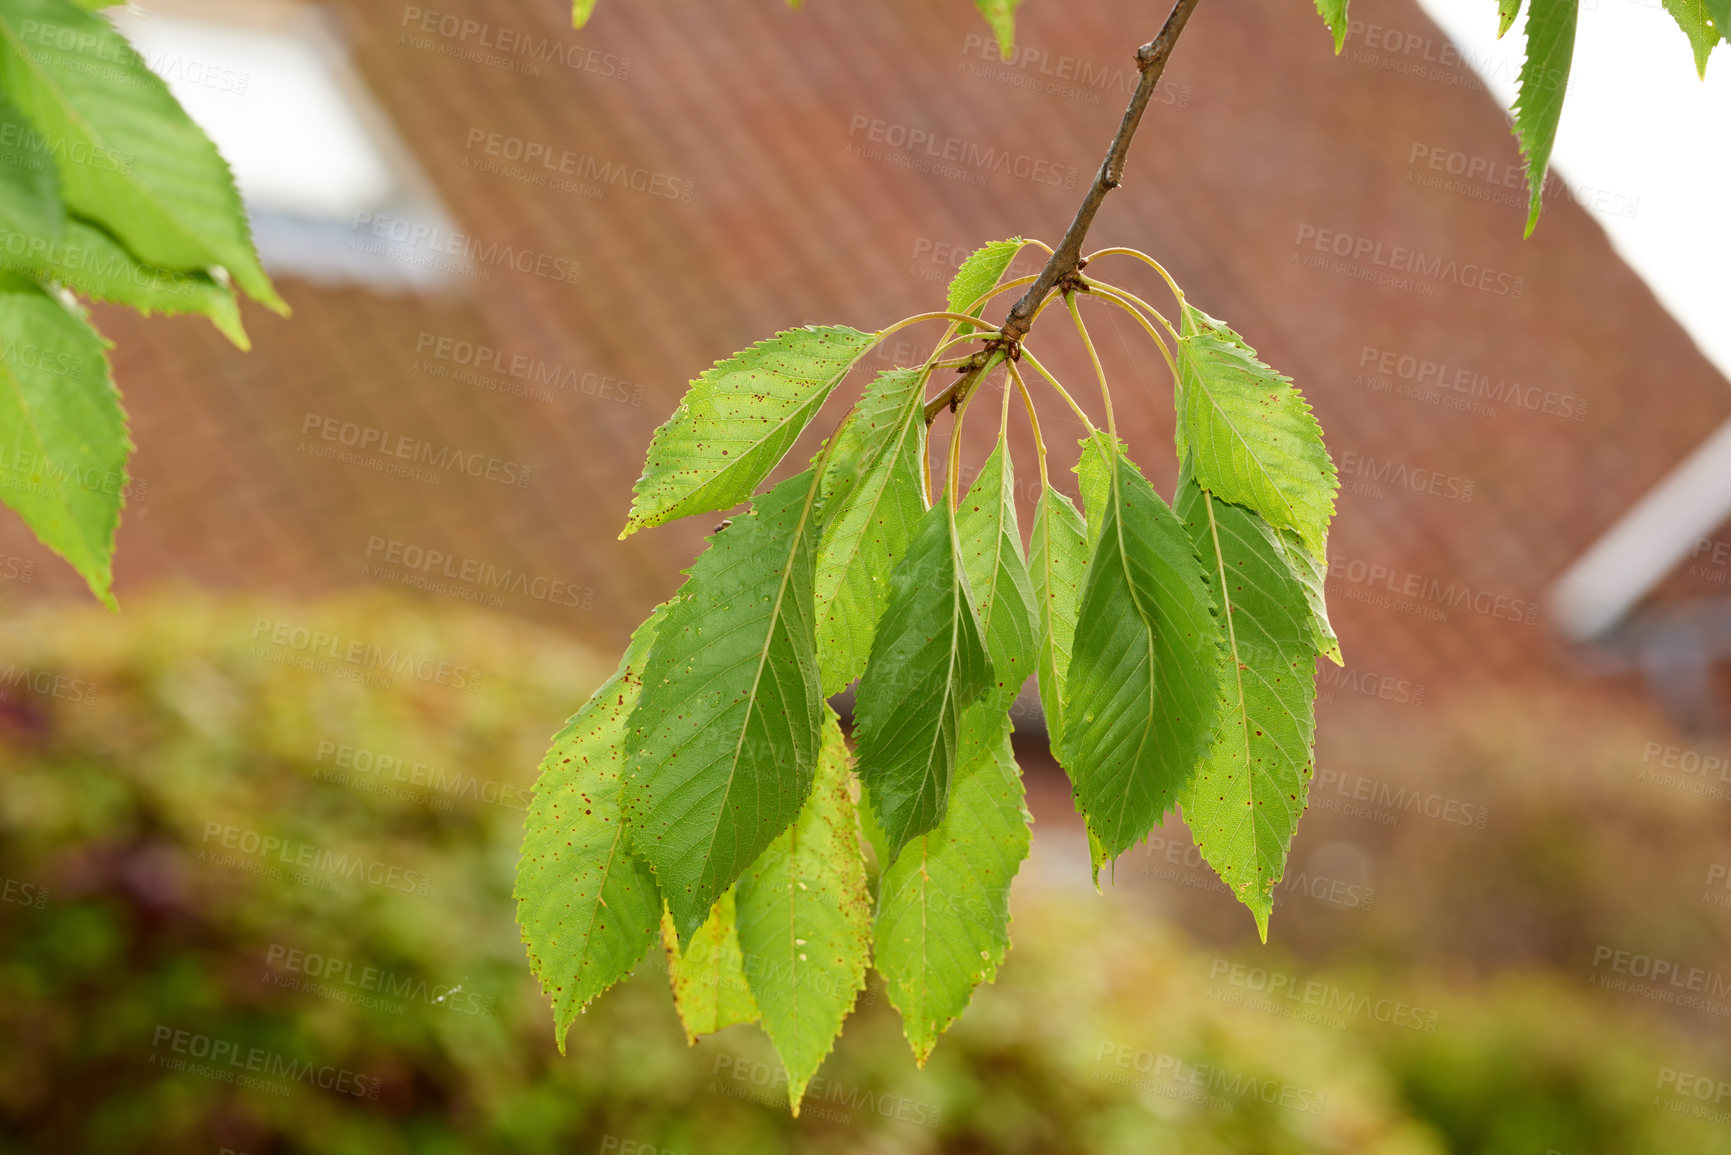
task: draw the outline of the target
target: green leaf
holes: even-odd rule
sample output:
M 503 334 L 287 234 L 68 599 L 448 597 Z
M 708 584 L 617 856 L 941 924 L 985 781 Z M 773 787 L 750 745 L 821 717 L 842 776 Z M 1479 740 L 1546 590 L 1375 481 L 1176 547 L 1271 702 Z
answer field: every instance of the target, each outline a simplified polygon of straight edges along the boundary
M 1326 604 L 1326 562 L 1320 562 L 1308 552 L 1290 531 L 1269 528 L 1273 534 L 1271 544 L 1303 591 L 1310 611 L 1310 625 L 1312 645 L 1318 655 L 1328 659 L 1338 666 L 1345 666 L 1339 642 L 1330 622 Z
M 591 16 L 597 0 L 573 0 L 573 10 L 572 21 L 574 29 L 583 29 Z
M 1273 902 L 1272 891 L 1283 875 L 1291 839 L 1305 806 L 1314 764 L 1315 639 L 1310 604 L 1279 544 L 1278 532 L 1249 510 L 1207 495 L 1186 472 L 1179 482 L 1176 511 L 1201 557 L 1220 607 L 1227 662 L 1221 685 L 1220 723 L 1194 781 L 1180 796 L 1183 813 L 1203 854 L 1229 888 L 1251 910 L 1264 943 Z
M 871 939 L 872 906 L 848 773 L 848 749 L 835 715 L 826 705 L 822 745 L 812 791 L 794 824 L 772 843 L 737 883 L 736 918 L 745 971 L 765 1029 L 787 1069 L 790 1105 L 796 1117 L 806 1087 L 828 1053 L 864 984 Z
M 1114 459 L 1114 444 L 1103 430 L 1079 441 L 1081 450 L 1075 470 L 1086 516 L 1086 531 L 1089 556 L 1098 541 L 1106 509 L 1110 502 Z M 1116 445 L 1116 455 L 1124 454 L 1124 445 L 1120 440 Z
M 1715 16 L 1713 0 L 1664 0 L 1664 8 L 1671 14 L 1690 42 L 1698 74 L 1703 80 L 1710 54 L 1724 37 L 1725 23 Z
M 31 143 L 41 143 L 33 127 L 14 104 L 0 91 L 0 229 L 23 236 L 45 246 L 60 239 L 65 222 L 65 210 L 60 198 L 58 176 L 52 160 L 45 152 L 32 150 Z
M 989 243 L 971 254 L 958 270 L 948 289 L 947 311 L 974 317 L 982 316 L 984 303 L 981 299 L 994 289 L 1025 243 L 1022 238 L 1018 237 Z M 993 327 L 982 323 L 981 328 Z
M 1328 619 L 1324 590 L 1326 565 L 1316 560 L 1323 553 L 1339 480 L 1310 407 L 1290 380 L 1261 362 L 1251 348 L 1228 327 L 1185 304 L 1179 349 L 1178 450 L 1192 471 L 1200 461 L 1198 441 L 1208 442 L 1207 476 L 1240 503 L 1276 525 L 1275 543 L 1310 602 L 1317 652 L 1340 664 L 1339 645 Z M 1100 437 L 1079 463 L 1085 467 L 1102 460 L 1104 439 Z M 1314 550 L 1306 542 L 1306 536 L 1317 544 Z
M 732 1024 L 756 1022 L 760 1014 L 747 979 L 736 927 L 736 891 L 732 887 L 725 891 L 682 950 L 672 916 L 665 913 L 660 924 L 675 1006 L 690 1045 L 701 1036 L 714 1033 Z
M 874 379 L 841 431 L 825 482 L 825 522 L 816 567 L 817 645 L 826 694 L 836 694 L 863 672 L 877 626 L 889 599 L 889 575 L 912 539 L 915 528 L 926 507 L 923 492 L 926 428 L 923 418 L 924 373 L 916 369 L 894 369 Z
M 1014 13 L 1021 0 L 975 0 L 976 6 L 992 31 L 997 41 L 1001 58 L 1009 59 L 1014 46 Z
M 556 1037 L 562 1054 L 569 1026 L 593 999 L 633 970 L 652 944 L 663 907 L 653 872 L 627 843 L 619 801 L 628 717 L 640 696 L 642 670 L 668 606 L 664 603 L 637 629 L 616 671 L 567 723 L 544 758 L 529 811 L 514 890 L 521 933 L 533 971 L 553 1005 Z
M 1069 619 L 1069 632 L 1072 648 L 1075 624 L 1075 610 L 1079 609 L 1080 593 L 1086 579 L 1086 563 L 1098 546 L 1105 512 L 1110 502 L 1112 479 L 1113 444 L 1118 454 L 1126 452 L 1122 441 L 1113 442 L 1106 431 L 1098 430 L 1079 441 L 1080 453 L 1074 471 L 1078 477 L 1078 486 L 1085 512 L 1082 573 L 1077 578 L 1076 601 Z M 1059 745 L 1064 705 L 1061 680 L 1056 685 L 1056 712 L 1044 706 L 1048 722 L 1048 739 L 1056 758 Z M 1097 840 L 1090 834 L 1091 861 L 1095 864 L 1096 887 L 1099 864 L 1107 859 L 1097 852 Z M 1060 720 L 1055 729 L 1049 720 L 1055 714 Z M 1067 675 L 1068 662 L 1066 658 L 1065 671 Z
M 1706 9 L 1711 19 L 1720 31 L 1722 38 L 1731 40 L 1731 0 L 1705 0 Z
M 747 501 L 802 433 L 830 393 L 875 341 L 877 336 L 843 326 L 792 329 L 762 341 L 707 370 L 694 380 L 677 410 L 654 434 L 643 475 L 636 483 L 634 503 L 621 539 L 640 529 L 698 513 L 728 509 Z
M 718 534 L 689 570 L 689 579 L 673 601 L 645 666 L 643 694 L 630 719 L 630 745 L 623 803 L 633 845 L 652 864 L 681 941 L 689 939 L 721 894 L 795 818 L 810 788 L 819 749 L 822 701 L 813 627 L 816 478 L 809 470 L 775 487 Z
M 1112 453 L 1112 487 L 1082 593 L 1070 665 L 1065 680 L 1060 760 L 1071 776 L 1079 806 L 1104 858 L 1116 857 L 1156 825 L 1194 775 L 1218 716 L 1220 673 L 1219 628 L 1192 543 L 1178 519 L 1124 456 Z
M 1286 377 L 1260 361 L 1253 350 L 1229 327 L 1186 304 L 1183 308 L 1178 349 L 1177 441 L 1180 460 L 1190 460 L 1199 483 L 1217 496 L 1252 509 L 1272 525 L 1292 529 L 1315 555 L 1325 555 L 1327 528 L 1334 511 L 1337 473 L 1323 442 L 1321 430 L 1303 396 Z
M 866 786 L 892 862 L 910 839 L 935 827 L 944 816 L 957 760 L 961 716 L 992 684 L 993 672 L 965 577 L 953 515 L 947 501 L 939 501 L 923 518 L 908 551 L 892 573 L 890 603 L 878 628 L 856 698 L 856 735 L 859 745 L 858 773 Z
M 1021 536 L 1017 520 L 1013 467 L 1001 440 L 981 467 L 956 515 L 956 529 L 967 582 L 977 601 L 978 620 L 994 673 L 995 693 L 1006 709 L 1034 670 L 1039 642 L 1039 611 L 1027 563 L 1023 558 Z
M 1078 607 L 1088 556 L 1085 521 L 1068 497 L 1047 484 L 1037 507 L 1030 541 L 1030 565 L 1036 601 L 1040 611 L 1039 626 L 1040 646 L 1037 661 L 1042 708 L 1049 742 L 1056 749 L 1063 731 L 1063 683 L 1070 661 Z
M 1508 32 L 1517 18 L 1524 0 L 1498 0 L 1499 18 L 1497 35 L 1499 39 Z
M 1012 881 L 1030 846 L 1030 817 L 1024 806 L 1023 785 L 1011 752 L 1009 719 L 992 703 L 981 703 L 964 714 L 962 749 L 949 810 L 935 830 L 915 838 L 881 878 L 875 932 L 875 966 L 885 980 L 887 996 L 903 1017 L 904 1031 L 918 1063 L 923 1066 L 940 1033 L 964 1011 L 979 983 L 992 981 L 1009 948 L 1009 892 Z
M 1348 14 L 1349 0 L 1315 0 L 1315 7 L 1333 34 L 1335 52 L 1337 56 L 1342 50 L 1349 31 Z M 1505 4 L 1509 0 L 1502 0 Z
M 63 284 L 91 299 L 129 305 L 145 315 L 195 313 L 209 317 L 217 329 L 243 350 L 250 348 L 233 290 L 204 273 L 184 273 L 143 265 L 102 229 L 75 217 L 67 222 L 61 242 L 19 245 L 17 257 L 5 234 L 0 234 L 0 266 Z
M 112 557 L 130 445 L 119 395 L 111 379 L 103 339 L 84 321 L 44 293 L 22 287 L 0 291 L 0 500 L 20 515 L 38 539 L 73 566 L 100 600 L 113 609 Z
M 1529 191 L 1529 214 L 1524 233 L 1530 237 L 1540 214 L 1541 196 L 1564 100 L 1572 61 L 1578 11 L 1577 0 L 1531 0 L 1525 27 L 1526 55 L 1518 80 L 1518 90 L 1513 129 L 1526 162 Z
M 70 211 L 100 223 L 143 263 L 181 271 L 204 271 L 220 265 L 249 296 L 282 314 L 288 312 L 257 261 L 243 208 L 228 168 L 204 132 L 188 117 L 163 83 L 107 20 L 58 0 L 0 0 L 0 84 L 39 130 L 58 166 L 64 200 Z

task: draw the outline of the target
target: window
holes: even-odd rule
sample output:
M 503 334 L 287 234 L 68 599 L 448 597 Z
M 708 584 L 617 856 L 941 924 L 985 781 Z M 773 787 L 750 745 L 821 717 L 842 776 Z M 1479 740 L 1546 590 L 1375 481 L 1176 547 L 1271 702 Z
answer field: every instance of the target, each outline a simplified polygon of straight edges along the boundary
M 261 258 L 270 271 L 326 284 L 359 283 L 389 291 L 441 288 L 459 268 L 454 262 L 421 260 L 411 244 L 375 235 L 368 223 L 389 218 L 425 226 L 417 235 L 450 236 L 455 230 L 422 171 L 349 62 L 345 47 L 328 21 L 312 8 L 276 0 L 224 0 L 220 4 L 186 0 L 147 9 L 114 9 L 113 21 L 214 141 L 230 163 L 246 205 Z

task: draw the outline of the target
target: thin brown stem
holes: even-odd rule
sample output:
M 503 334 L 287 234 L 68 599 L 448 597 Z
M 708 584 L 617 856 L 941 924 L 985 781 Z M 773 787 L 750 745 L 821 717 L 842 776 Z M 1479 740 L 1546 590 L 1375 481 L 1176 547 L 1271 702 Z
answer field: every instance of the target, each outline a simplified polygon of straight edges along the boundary
M 984 371 L 984 359 L 978 351 L 971 360 L 957 369 L 963 375 L 926 403 L 924 411 L 925 424 L 929 427 L 946 408 L 953 410 L 966 398 Z M 1001 346 L 992 345 L 988 347 L 996 348 Z
M 1081 266 L 1082 244 L 1107 194 L 1122 183 L 1124 168 L 1131 142 L 1179 37 L 1200 0 L 1178 0 L 1157 36 L 1135 52 L 1139 81 L 1094 180 L 1064 236 L 1033 283 L 1011 309 L 1000 331 L 1000 340 L 1013 346 L 1030 331 L 1037 310 L 1052 292 L 1075 277 Z M 980 373 L 969 370 L 926 405 L 928 425 L 944 408 L 950 408 L 978 383 Z M 978 359 L 983 367 L 984 350 Z

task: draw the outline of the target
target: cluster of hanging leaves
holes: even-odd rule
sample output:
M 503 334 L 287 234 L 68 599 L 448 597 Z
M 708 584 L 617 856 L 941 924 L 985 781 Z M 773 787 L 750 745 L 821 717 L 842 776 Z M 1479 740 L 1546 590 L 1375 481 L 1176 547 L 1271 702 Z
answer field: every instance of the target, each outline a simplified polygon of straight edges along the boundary
M 1009 950 L 1008 891 L 1031 840 L 1007 711 L 1028 678 L 1036 679 L 1052 749 L 1070 776 L 1098 870 L 1180 808 L 1207 859 L 1250 912 L 1263 935 L 1313 769 L 1315 660 L 1340 656 L 1323 604 L 1324 558 L 1337 478 L 1317 424 L 1299 391 L 1228 327 L 1188 304 L 1175 286 L 1176 326 L 1132 295 L 1083 277 L 1064 302 L 1086 342 L 1078 297 L 1135 312 L 1173 367 L 1180 480 L 1171 502 L 1155 491 L 1110 429 L 1089 428 L 1076 466 L 1083 509 L 1051 484 L 1033 396 L 1015 365 L 1026 352 L 977 319 L 988 298 L 1033 278 L 999 284 L 1023 241 L 988 244 L 959 269 L 946 309 L 872 334 L 837 325 L 784 331 L 704 371 L 653 439 L 625 532 L 750 504 L 715 531 L 678 592 L 638 628 L 618 669 L 558 734 L 542 766 L 518 870 L 519 920 L 532 967 L 553 1004 L 559 1044 L 582 1009 L 663 943 L 678 1013 L 691 1039 L 739 1022 L 760 1022 L 784 1061 L 794 1110 L 875 967 L 920 1063 Z M 963 494 L 955 465 L 970 392 L 955 420 L 947 482 L 934 499 L 929 482 L 926 389 L 960 344 L 983 372 L 1007 371 L 999 440 Z M 771 486 L 767 480 L 827 400 L 883 337 L 909 323 L 939 318 L 951 325 L 927 363 L 878 373 L 807 468 Z M 1011 388 L 1021 394 L 1039 450 L 1040 496 L 1025 538 L 1006 428 Z M 827 699 L 854 682 L 853 755 Z
M 111 608 L 112 556 L 131 444 L 103 339 L 90 323 L 79 298 L 125 304 L 145 314 L 203 314 L 238 347 L 247 348 L 234 286 L 280 313 L 287 313 L 256 258 L 238 193 L 226 164 L 160 80 L 90 0 L 0 0 L 0 500 L 22 517 L 39 539 L 69 562 Z
M 1518 91 L 1512 126 L 1528 170 L 1529 209 L 1525 232 L 1530 237 L 1540 214 L 1541 196 L 1568 85 L 1573 56 L 1580 0 L 1497 0 L 1498 38 L 1507 35 L 1525 7 L 1526 54 L 1518 79 Z M 1731 0 L 1662 0 L 1663 5 L 1687 38 L 1699 76 L 1704 79 L 1709 56 L 1731 35 Z M 1348 0 L 1315 0 L 1316 8 L 1332 32 L 1337 55 L 1342 50 L 1349 33 Z
M 782 1058 L 794 1111 L 875 967 L 919 1063 L 1008 954 L 1008 888 L 1029 848 L 1029 823 L 1007 710 L 1026 680 L 1036 680 L 1048 739 L 1085 819 L 1094 873 L 1181 811 L 1203 855 L 1252 915 L 1263 937 L 1313 771 L 1315 662 L 1342 659 L 1324 604 L 1326 541 L 1338 480 L 1304 397 L 1233 330 L 1192 306 L 1153 260 L 1178 302 L 1175 324 L 1132 294 L 1082 276 L 1066 285 L 1065 302 L 1099 372 L 1075 296 L 1130 311 L 1161 347 L 1173 376 L 1178 482 L 1169 502 L 1147 481 L 1111 428 L 1102 431 L 1030 354 L 1026 357 L 1089 429 L 1076 465 L 1082 508 L 1051 484 L 1033 397 L 1015 366 L 1027 351 L 979 319 L 1024 241 L 986 245 L 957 271 L 946 310 L 868 334 L 842 325 L 785 331 L 704 372 L 653 440 L 625 532 L 751 504 L 717 529 L 678 593 L 638 629 L 617 671 L 569 722 L 542 763 L 515 888 L 530 965 L 552 1001 L 559 1044 L 588 1003 L 635 968 L 659 937 L 679 1014 L 691 1041 L 735 1023 L 760 1022 Z M 1025 403 L 1039 454 L 1040 496 L 1024 541 L 1006 430 L 962 496 L 956 454 L 970 393 L 956 416 L 945 492 L 931 495 L 926 390 L 945 353 L 973 341 L 976 376 L 1002 365 Z M 1531 234 L 1572 63 L 1578 0 L 1498 0 L 1499 36 L 1528 8 L 1514 131 L 1529 168 Z M 806 470 L 759 492 L 826 401 L 883 337 L 907 324 L 939 317 L 951 323 L 928 362 L 878 374 Z M 1731 26 L 1731 0 L 1664 0 L 1692 44 L 1699 72 Z M 975 0 L 1008 56 L 1017 0 Z M 853 754 L 826 699 L 854 684 Z M 1341 51 L 1348 34 L 1347 0 L 1314 0 Z M 594 0 L 575 0 L 574 23 L 583 26 Z

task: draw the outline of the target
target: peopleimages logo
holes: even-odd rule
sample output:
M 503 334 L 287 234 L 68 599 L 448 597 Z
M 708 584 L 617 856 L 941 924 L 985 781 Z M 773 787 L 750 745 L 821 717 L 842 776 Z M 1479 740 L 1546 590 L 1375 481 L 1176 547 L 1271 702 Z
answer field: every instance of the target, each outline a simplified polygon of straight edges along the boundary
M 1330 592 L 1357 602 L 1439 621 L 1447 621 L 1447 610 L 1460 608 L 1497 620 L 1532 626 L 1538 624 L 1538 602 L 1482 588 L 1474 589 L 1470 584 L 1429 577 L 1392 566 L 1336 556 L 1328 560 L 1327 586 Z
M 1595 971 L 1604 968 L 1617 975 L 1625 975 L 1676 990 L 1716 998 L 1731 997 L 1731 974 L 1709 970 L 1698 966 L 1689 966 L 1674 960 L 1599 944 L 1595 948 L 1592 966 Z
M 435 575 L 501 592 L 525 596 L 552 604 L 588 610 L 592 608 L 595 590 L 565 581 L 531 574 L 515 568 L 502 568 L 490 563 L 375 535 L 369 538 L 365 556 L 371 561 L 380 561 L 430 576 Z
M 8 154 L 0 162 L 12 167 L 21 167 L 36 171 L 45 171 L 51 163 L 72 164 L 109 172 L 127 173 L 131 171 L 131 161 L 113 149 L 61 136 L 50 137 L 15 121 L 0 125 L 0 144 Z M 36 155 L 30 157 L 19 156 L 19 149 Z
M 426 874 L 381 861 L 336 852 L 307 843 L 286 840 L 278 836 L 212 821 L 205 824 L 202 841 L 207 846 L 199 852 L 201 860 L 211 861 L 209 844 L 214 841 L 216 849 L 277 862 L 288 867 L 314 870 L 349 880 L 358 878 L 371 885 L 426 897 L 430 892 L 430 877 Z
M 124 471 L 90 466 L 80 467 L 77 461 L 59 461 L 49 454 L 37 452 L 27 445 L 15 444 L 10 446 L 0 445 L 0 475 L 0 488 L 38 492 L 56 492 L 69 485 L 76 486 L 90 492 L 111 495 L 119 494 L 134 502 L 142 502 L 150 489 L 147 481 L 128 477 Z M 12 364 L 19 364 L 13 357 L 14 346 L 0 344 L 0 359 Z
M 521 164 L 531 171 L 528 183 L 547 184 L 555 176 L 564 176 L 602 186 L 614 186 L 656 198 L 692 203 L 696 186 L 689 180 L 559 147 L 551 144 L 472 127 L 467 134 L 464 151 L 472 153 L 478 149 L 484 158 Z M 466 155 L 462 167 L 474 167 Z M 544 173 L 532 173 L 537 166 Z
M 352 962 L 332 956 L 273 943 L 267 950 L 266 965 L 290 975 L 304 976 L 313 985 L 341 984 L 335 990 L 349 990 L 393 1000 L 407 1000 L 421 1003 L 429 1007 L 462 1015 L 493 1018 L 496 998 L 463 990 L 463 984 L 437 984 L 416 976 L 397 973 L 373 966 L 357 966 Z
M 1731 1102 L 1731 1082 L 1708 1075 L 1693 1074 L 1666 1067 L 1661 1069 L 1657 1083 L 1657 1090 L 1667 1091 L 1680 1097 L 1693 1098 L 1704 1102 L 1723 1103 Z
M 84 359 L 59 349 L 48 349 L 38 344 L 9 340 L 0 345 L 0 356 L 9 364 L 46 373 L 63 376 L 81 375 L 85 365 Z M 49 462 L 46 457 L 33 454 L 27 449 L 13 449 L 14 454 L 42 461 L 45 465 Z M 5 461 L 0 456 L 0 466 Z
M 1482 805 L 1450 798 L 1439 794 L 1423 792 L 1415 787 L 1399 786 L 1357 774 L 1350 774 L 1335 770 L 1318 770 L 1311 792 L 1312 803 L 1331 810 L 1338 808 L 1325 805 L 1329 792 L 1343 800 L 1367 803 L 1391 815 L 1407 814 L 1434 819 L 1449 824 L 1484 830 L 1488 819 L 1488 808 Z M 1397 818 L 1385 825 L 1396 825 Z
M 603 1138 L 600 1150 L 601 1155 L 682 1155 L 671 1148 L 658 1148 L 652 1144 L 607 1133 Z
M 428 257 L 451 258 L 437 266 L 455 271 L 462 261 L 478 267 L 504 268 L 560 283 L 577 283 L 582 270 L 581 262 L 531 249 L 495 241 L 488 244 L 475 237 L 404 218 L 361 211 L 356 213 L 351 228 L 357 237 L 349 247 L 388 255 L 390 250 L 381 246 L 370 248 L 358 243 L 361 235 L 419 252 Z
M 1473 155 L 1444 146 L 1415 142 L 1410 147 L 1406 182 L 1500 205 L 1524 208 L 1529 204 L 1526 164 L 1511 164 L 1496 158 Z M 1540 195 L 1550 203 L 1564 197 L 1608 215 L 1634 219 L 1639 211 L 1640 197 L 1599 187 L 1568 184 L 1554 169 L 1547 173 Z
M 1211 984 L 1224 979 L 1228 990 L 1234 988 L 1266 999 L 1272 1007 L 1293 1004 L 1310 1007 L 1341 1020 L 1357 1016 L 1382 1024 L 1425 1033 L 1437 1033 L 1440 1014 L 1395 998 L 1373 999 L 1369 994 L 1314 979 L 1301 980 L 1295 975 L 1234 962 L 1217 956 L 1211 962 L 1208 977 Z M 1227 998 L 1219 1000 L 1231 1003 L 1244 1000 Z
M 1332 229 L 1320 229 L 1314 225 L 1298 225 L 1298 236 L 1292 241 L 1299 249 L 1310 247 L 1320 253 L 1352 261 L 1369 261 L 1369 267 L 1343 267 L 1364 281 L 1380 281 L 1395 274 L 1404 274 L 1428 281 L 1443 281 L 1518 301 L 1527 290 L 1527 279 L 1472 263 L 1428 254 L 1424 251 Z M 1383 274 L 1376 274 L 1376 270 L 1388 270 Z
M 1463 502 L 1471 502 L 1476 486 L 1472 479 L 1411 466 L 1403 462 L 1377 458 L 1349 449 L 1342 454 L 1339 468 L 1340 476 L 1349 480 L 1342 485 L 1360 484 L 1368 495 L 1379 498 L 1383 495 L 1382 486 L 1432 495 Z
M 309 412 L 304 415 L 301 436 L 385 458 L 443 470 L 508 486 L 528 487 L 532 466 L 450 446 L 334 417 Z M 315 444 L 313 450 L 315 456 L 337 456 L 334 449 L 323 449 Z M 436 479 L 439 475 L 402 467 L 412 473 L 423 473 Z M 365 458 L 346 463 L 367 465 Z
M 485 779 L 459 771 L 447 771 L 428 763 L 406 760 L 402 757 L 324 739 L 319 741 L 314 762 L 347 778 L 352 773 L 364 776 L 364 780 L 402 783 L 410 787 L 423 788 L 442 798 L 464 798 L 520 810 L 528 810 L 532 795 L 532 789 Z M 317 775 L 329 779 L 330 773 Z
M 534 76 L 539 74 L 538 64 L 556 64 L 570 70 L 623 81 L 630 77 L 631 58 L 601 52 L 541 35 L 416 6 L 405 6 L 399 26 L 403 29 L 398 41 L 411 47 L 435 50 L 440 54 Z
M 153 1031 L 151 1064 L 174 1070 L 188 1069 L 185 1059 L 168 1056 L 184 1056 L 201 1062 L 191 1067 L 192 1072 L 233 1083 L 252 1077 L 245 1085 L 257 1085 L 263 1078 L 277 1081 L 262 1088 L 285 1095 L 288 1083 L 298 1082 L 358 1098 L 377 1099 L 384 1080 L 328 1064 L 320 1065 L 292 1058 L 254 1046 L 244 1046 L 234 1041 L 158 1024 Z
M 843 1083 L 821 1076 L 814 1076 L 807 1085 L 801 1114 L 847 1123 L 855 1110 L 924 1127 L 937 1128 L 941 1122 L 941 1109 L 938 1105 L 919 1101 L 887 1091 L 876 1093 L 867 1087 Z M 722 1053 L 717 1055 L 713 1066 L 710 1090 L 743 1098 L 760 1098 L 768 1105 L 783 1106 L 786 1100 L 785 1091 L 765 1093 L 776 1087 L 785 1087 L 786 1077 L 778 1065 L 750 1060 Z
M 1731 760 L 1724 756 L 1650 741 L 1645 746 L 1637 776 L 1638 781 L 1720 801 L 1731 801 Z
M 45 909 L 49 891 L 38 885 L 9 878 L 0 879 L 0 901 L 40 910 Z
M 1111 1065 L 1127 1072 L 1131 1071 L 1240 1099 L 1249 1099 L 1309 1114 L 1323 1114 L 1328 1098 L 1324 1092 L 1211 1064 L 1188 1062 L 1178 1057 L 1102 1040 L 1096 1054 L 1096 1066 Z
M 1587 399 L 1502 378 L 1494 379 L 1487 374 L 1441 361 L 1367 345 L 1361 348 L 1359 368 L 1407 382 L 1419 387 L 1428 387 L 1459 395 L 1463 398 L 1511 405 L 1525 410 L 1577 421 L 1585 421 L 1588 409 Z M 1374 387 L 1379 383 L 1360 379 Z
M 1524 296 L 1525 278 L 1470 262 L 1464 263 L 1410 247 L 1302 223 L 1297 230 L 1295 246 L 1346 261 L 1369 262 L 1368 266 L 1346 264 L 1332 270 L 1361 279 L 1408 287 L 1404 282 L 1416 278 L 1434 282 L 1443 281 L 1517 300 Z M 1311 267 L 1323 267 L 1319 262 L 1307 259 L 1302 262 Z
M 995 36 L 970 32 L 963 41 L 962 55 L 978 57 L 982 64 L 962 64 L 962 68 L 975 77 L 994 79 L 1014 86 L 1092 105 L 1101 104 L 1101 93 L 1130 95 L 1139 84 L 1140 74 L 1136 69 L 1094 62 L 1021 44 L 1012 46 L 1007 56 L 1002 54 Z M 1149 102 L 1188 108 L 1191 96 L 1189 84 L 1174 84 L 1162 78 Z
M 983 173 L 997 172 L 1056 187 L 1075 188 L 1078 168 L 990 146 L 985 146 L 954 136 L 941 136 L 930 130 L 856 114 L 850 119 L 849 140 L 862 135 L 868 144 L 885 146 L 934 162 L 947 162 Z
M 8 699 L 10 690 L 20 689 L 41 695 L 83 705 L 93 704 L 99 690 L 95 684 L 67 674 L 10 663 L 0 673 L 0 702 Z
M 1703 893 L 1701 901 L 1707 904 L 1731 909 L 1731 868 L 1724 864 L 1714 863 L 1708 865 L 1707 874 L 1706 889 Z
M 267 618 L 256 618 L 251 635 L 253 642 L 264 642 L 310 658 L 324 658 L 344 663 L 362 670 L 374 670 L 471 692 L 480 689 L 483 672 L 477 668 L 396 647 L 390 649 L 358 639 L 349 639 L 334 633 Z
M 581 371 L 519 353 L 512 353 L 493 346 L 421 331 L 416 338 L 415 355 L 481 373 L 498 373 L 531 387 L 560 389 L 605 401 L 642 407 L 644 387 L 593 371 Z
M 115 292 L 113 285 L 128 283 L 153 296 L 192 298 L 208 289 L 209 284 L 188 274 L 142 265 L 111 244 L 96 249 L 17 231 L 0 229 L 0 254 L 4 254 L 6 267 L 54 279 L 98 295 Z
M 1397 676 L 1364 671 L 1352 667 L 1336 666 L 1330 662 L 1321 662 L 1317 673 L 1318 701 L 1334 701 L 1333 689 L 1347 694 L 1379 699 L 1402 705 L 1421 706 L 1424 701 L 1426 686 Z

